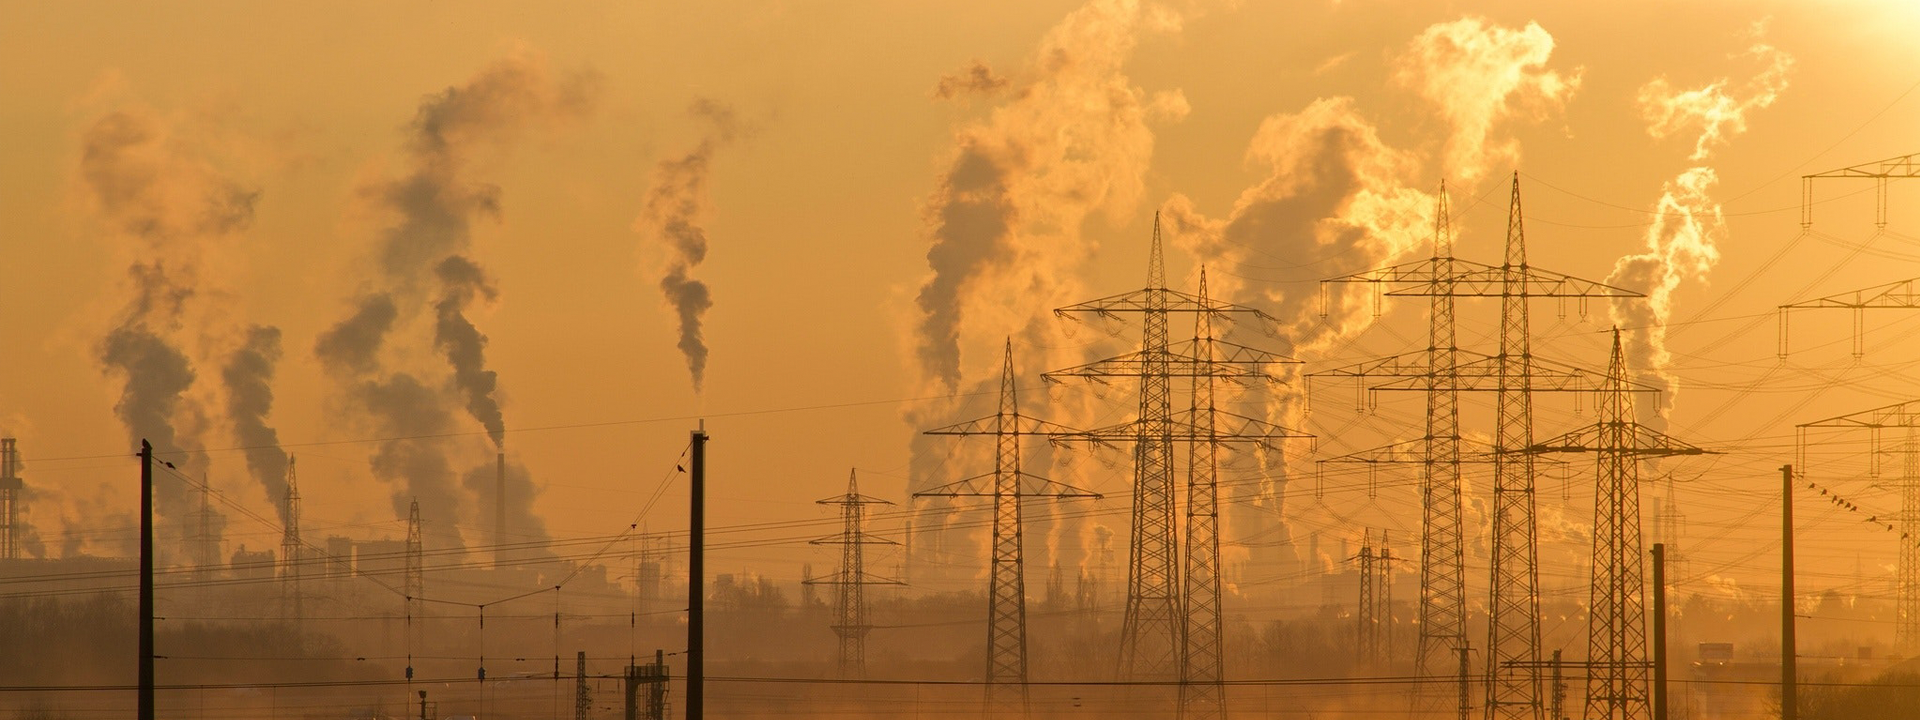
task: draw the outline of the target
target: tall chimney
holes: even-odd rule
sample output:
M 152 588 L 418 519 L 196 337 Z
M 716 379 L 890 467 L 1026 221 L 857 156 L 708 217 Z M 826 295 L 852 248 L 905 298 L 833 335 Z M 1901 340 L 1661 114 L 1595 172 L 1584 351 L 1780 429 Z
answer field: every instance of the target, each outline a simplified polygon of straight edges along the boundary
M 495 524 L 494 535 L 496 568 L 500 566 L 506 554 L 505 549 L 507 542 L 507 525 L 506 468 L 504 450 L 497 453 L 495 505 Z

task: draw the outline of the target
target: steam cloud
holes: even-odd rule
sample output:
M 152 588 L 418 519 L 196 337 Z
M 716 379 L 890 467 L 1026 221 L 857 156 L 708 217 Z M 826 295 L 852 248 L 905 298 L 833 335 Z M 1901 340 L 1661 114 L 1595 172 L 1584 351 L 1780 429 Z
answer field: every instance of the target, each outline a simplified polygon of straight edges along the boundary
M 648 194 L 642 216 L 635 223 L 636 230 L 657 239 L 669 252 L 658 286 L 676 315 L 678 334 L 677 348 L 684 354 L 696 393 L 702 391 L 708 352 L 703 335 L 703 317 L 712 306 L 710 286 L 691 277 L 690 272 L 705 260 L 709 243 L 702 222 L 708 206 L 707 180 L 713 154 L 742 135 L 743 129 L 731 108 L 710 99 L 698 99 L 689 111 L 707 125 L 706 132 L 692 151 L 677 159 L 662 161 L 656 169 L 653 187 Z
M 80 169 L 81 188 L 100 218 L 125 240 L 130 261 L 125 304 L 95 348 L 104 373 L 123 382 L 114 410 L 134 446 L 146 438 L 160 455 L 191 475 L 204 464 L 196 438 L 180 433 L 175 423 L 189 408 L 187 393 L 197 379 L 194 364 L 183 347 L 197 289 L 206 281 L 205 264 L 214 243 L 234 236 L 250 226 L 258 193 L 215 167 L 177 133 L 174 124 L 149 109 L 137 108 L 109 112 L 83 133 Z M 196 509 L 183 482 L 156 483 L 156 513 L 177 524 Z
M 1560 109 L 1578 88 L 1582 72 L 1578 69 L 1566 74 L 1545 68 L 1555 45 L 1553 36 L 1534 22 L 1519 30 L 1490 25 L 1483 18 L 1469 17 L 1431 26 L 1414 39 L 1399 61 L 1396 79 L 1438 107 L 1451 126 L 1443 155 L 1446 176 L 1468 186 L 1484 176 L 1492 164 L 1518 164 L 1518 140 L 1493 141 L 1494 127 L 1506 119 L 1541 120 Z
M 1090 0 L 1047 31 L 1023 69 L 1008 80 L 978 61 L 940 81 L 933 94 L 940 99 L 992 94 L 1004 98 L 982 117 L 956 127 L 952 151 L 923 210 L 931 243 L 927 256 L 929 272 L 915 295 L 914 353 L 923 381 L 937 392 L 953 392 L 966 385 L 997 390 L 999 349 L 1007 335 L 1019 335 L 1024 347 L 1058 347 L 1050 309 L 1085 298 L 1076 277 L 1094 245 L 1081 231 L 1089 215 L 1100 211 L 1116 222 L 1135 208 L 1154 147 L 1153 125 L 1183 118 L 1189 108 L 1178 90 L 1149 95 L 1128 78 L 1123 68 L 1142 36 L 1178 30 L 1179 17 L 1133 0 Z M 965 463 L 942 463 L 952 445 L 918 436 L 910 443 L 912 492 L 943 481 L 939 473 Z M 905 418 L 914 429 L 960 420 L 961 409 L 926 407 L 910 409 Z M 1080 360 L 1057 351 L 1015 354 L 1023 374 Z M 1063 566 L 1078 566 L 1084 532 L 1060 528 L 1055 558 Z M 1068 408 L 1042 408 L 1043 396 L 1024 396 L 1023 411 L 1070 423 L 1075 420 Z M 922 517 L 923 537 L 935 544 L 948 541 L 935 519 Z M 992 350 L 963 366 L 977 374 L 970 380 L 963 375 L 962 347 Z M 1053 479 L 1073 483 L 1076 478 L 1056 472 Z M 924 544 L 915 552 L 939 551 Z
M 1645 236 L 1645 252 L 1620 257 L 1607 282 L 1647 293 L 1645 301 L 1621 299 L 1611 305 L 1611 320 L 1627 332 L 1627 362 L 1644 380 L 1662 389 L 1657 405 L 1650 408 L 1652 417 L 1665 419 L 1673 404 L 1679 381 L 1666 370 L 1671 358 L 1666 341 L 1666 326 L 1673 308 L 1673 296 L 1684 277 L 1704 279 L 1719 259 L 1718 243 L 1727 231 L 1720 205 L 1709 196 L 1718 175 L 1707 162 L 1714 149 L 1746 130 L 1747 113 L 1770 106 L 1787 87 L 1793 57 L 1758 40 L 1744 54 L 1758 59 L 1765 67 L 1738 90 L 1730 90 L 1730 81 L 1724 77 L 1697 89 L 1676 90 L 1664 75 L 1648 83 L 1639 92 L 1638 103 L 1652 136 L 1663 139 L 1690 129 L 1698 131 L 1689 160 L 1698 163 L 1666 182 L 1655 206 L 1655 217 Z
M 1358 272 L 1397 260 L 1431 241 L 1433 198 L 1421 177 L 1423 153 L 1391 147 L 1349 97 L 1317 99 L 1299 112 L 1273 115 L 1261 123 L 1246 152 L 1246 163 L 1264 170 L 1267 177 L 1241 194 L 1225 219 L 1207 218 L 1187 196 L 1176 194 L 1162 205 L 1163 223 L 1175 242 L 1200 261 L 1230 269 L 1209 277 L 1216 296 L 1266 309 L 1278 319 L 1283 354 L 1314 355 L 1354 338 L 1373 322 L 1367 287 L 1338 285 L 1321 319 L 1315 280 Z M 1536 24 L 1514 31 L 1471 17 L 1431 26 L 1414 38 L 1398 64 L 1396 80 L 1436 105 L 1450 127 L 1439 165 L 1462 179 L 1480 177 L 1493 163 L 1518 160 L 1518 142 L 1497 139 L 1498 128 L 1510 120 L 1539 120 L 1558 110 L 1577 89 L 1580 74 L 1546 69 L 1554 39 Z M 1286 458 L 1278 452 L 1260 456 L 1262 482 L 1238 486 L 1229 521 L 1234 537 L 1285 537 L 1285 529 L 1267 525 L 1283 515 Z M 1296 395 L 1276 392 L 1265 397 L 1268 420 L 1287 426 L 1300 427 L 1305 409 Z M 1267 258 L 1288 258 L 1284 267 L 1271 268 Z M 1245 283 L 1247 276 L 1261 282 L 1256 288 Z
M 471 253 L 472 225 L 477 220 L 500 218 L 500 190 L 473 177 L 472 163 L 485 149 L 509 150 L 526 131 L 562 126 L 590 110 L 596 79 L 584 74 L 555 79 L 539 55 L 522 49 L 486 68 L 465 83 L 426 97 L 406 132 L 407 170 L 402 176 L 369 187 L 366 193 L 395 218 L 374 248 L 380 270 L 354 304 L 352 312 L 318 337 L 314 351 L 351 406 L 363 413 L 375 432 L 398 439 L 382 442 L 370 461 L 375 476 L 392 486 L 395 515 L 405 517 L 411 500 L 418 498 L 423 514 L 442 528 L 453 527 L 465 505 L 458 491 L 449 441 L 422 437 L 452 432 L 456 427 L 450 404 L 459 401 L 488 434 L 496 449 L 504 439 L 504 418 L 496 395 L 497 374 L 485 366 L 486 338 L 467 316 L 476 302 L 496 300 L 498 294 Z M 419 368 L 399 368 L 415 345 L 394 335 L 430 316 L 432 345 L 452 370 L 446 390 L 435 386 Z M 530 502 L 536 489 L 523 471 L 511 493 Z

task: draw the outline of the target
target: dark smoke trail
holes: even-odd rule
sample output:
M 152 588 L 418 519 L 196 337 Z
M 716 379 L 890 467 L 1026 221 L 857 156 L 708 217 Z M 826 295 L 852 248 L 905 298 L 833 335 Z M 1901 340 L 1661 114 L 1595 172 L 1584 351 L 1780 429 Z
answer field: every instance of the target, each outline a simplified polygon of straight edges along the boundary
M 504 419 L 496 394 L 497 376 L 485 363 L 486 338 L 467 315 L 475 300 L 494 300 L 497 294 L 471 253 L 473 222 L 500 217 L 500 190 L 476 178 L 471 166 L 484 150 L 506 151 L 526 131 L 562 125 L 588 111 L 595 89 L 593 76 L 582 74 L 556 80 L 539 57 L 523 51 L 493 64 L 465 83 L 425 97 L 410 123 L 403 143 L 409 160 L 405 174 L 369 188 L 368 194 L 395 217 L 374 248 L 381 272 L 348 316 L 320 336 L 314 351 L 342 389 L 341 396 L 383 436 L 415 438 L 457 430 L 452 403 L 461 401 L 497 447 L 503 439 Z M 471 506 L 457 488 L 451 442 L 438 439 L 411 439 L 383 442 L 371 460 L 375 476 L 390 486 L 396 515 L 403 516 L 416 497 L 436 528 L 451 528 L 464 519 L 460 510 Z M 394 332 L 431 313 L 433 332 L 429 340 L 453 372 L 447 389 L 422 380 L 422 375 L 388 366 L 385 354 L 391 344 L 404 355 L 411 344 Z
M 669 251 L 659 287 L 675 313 L 679 337 L 676 345 L 685 357 L 696 393 L 702 390 L 708 354 L 702 331 L 704 313 L 713 306 L 709 286 L 691 277 L 689 272 L 705 260 L 709 244 L 702 221 L 708 202 L 706 186 L 712 155 L 741 134 L 741 126 L 729 106 L 702 98 L 693 104 L 689 112 L 709 125 L 706 132 L 693 151 L 677 159 L 662 161 L 656 170 L 654 186 L 649 192 L 643 214 L 637 223 L 638 229 L 657 238 Z
M 212 243 L 249 227 L 258 193 L 227 176 L 200 156 L 181 150 L 176 128 L 146 109 L 128 109 L 103 116 L 83 133 L 79 178 L 99 217 L 130 243 L 129 296 L 124 307 L 95 350 L 104 372 L 123 381 L 115 411 L 134 446 L 143 438 L 185 469 L 204 460 L 182 454 L 195 444 L 179 434 L 174 422 L 195 379 L 194 367 L 178 338 L 196 290 L 205 283 L 200 267 Z M 157 514 L 177 522 L 195 509 L 182 483 L 159 483 L 156 490 Z
M 443 352 L 448 363 L 454 370 L 454 383 L 466 398 L 469 413 L 485 427 L 496 448 L 502 445 L 504 438 L 504 421 L 502 412 L 494 395 L 497 379 L 495 371 L 485 369 L 484 349 L 488 339 L 465 317 L 464 310 L 477 296 L 492 300 L 497 294 L 480 268 L 465 256 L 456 255 L 447 258 L 436 268 L 445 292 L 436 307 L 435 345 Z
M 243 345 L 233 352 L 221 374 L 227 393 L 227 411 L 238 443 L 244 450 L 249 470 L 277 509 L 283 523 L 287 520 L 285 503 L 281 502 L 287 492 L 288 455 L 280 446 L 277 430 L 265 421 L 273 405 L 272 382 L 276 365 L 281 356 L 281 333 L 277 327 L 255 325 L 248 329 Z

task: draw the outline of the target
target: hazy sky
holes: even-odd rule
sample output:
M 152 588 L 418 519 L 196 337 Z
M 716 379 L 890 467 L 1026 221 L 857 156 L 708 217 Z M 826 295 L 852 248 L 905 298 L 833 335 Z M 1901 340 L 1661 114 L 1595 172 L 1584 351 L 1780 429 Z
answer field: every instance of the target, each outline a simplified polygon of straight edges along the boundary
M 1461 255 L 1497 263 L 1509 173 L 1521 172 L 1534 265 L 1604 281 L 1624 255 L 1648 255 L 1619 277 L 1670 285 L 1668 315 L 1624 315 L 1639 329 L 1666 320 L 1665 358 L 1642 329 L 1636 362 L 1661 360 L 1672 377 L 1670 431 L 1729 455 L 1674 465 L 1697 573 L 1761 581 L 1776 466 L 1792 460 L 1792 424 L 1920 395 L 1907 338 L 1920 318 L 1871 315 L 1867 357 L 1850 357 L 1846 315 L 1796 314 L 1793 356 L 1777 368 L 1774 305 L 1915 275 L 1913 192 L 1895 185 L 1890 232 L 1874 240 L 1870 185 L 1818 184 L 1818 235 L 1800 236 L 1798 175 L 1917 152 L 1920 10 L 1900 0 L 1811 2 L 1043 2 L 370 3 L 13 3 L 0 10 L 0 329 L 0 430 L 22 439 L 35 523 L 48 546 L 122 527 L 136 495 L 126 427 L 117 413 L 126 377 L 106 363 L 115 328 L 142 326 L 177 350 L 194 376 L 162 414 L 186 447 L 212 448 L 205 470 L 216 486 L 266 516 L 271 506 L 239 447 L 224 370 L 254 324 L 280 331 L 268 423 L 299 460 L 308 535 L 396 536 L 404 525 L 400 464 L 430 461 L 373 440 L 435 433 L 448 507 L 463 528 L 489 526 L 464 479 L 493 456 L 472 383 L 494 373 L 508 454 L 540 490 L 533 511 L 557 538 L 619 533 L 671 472 L 695 416 L 710 418 L 713 524 L 831 519 L 810 501 L 841 492 L 848 466 L 866 471 L 864 491 L 902 500 L 917 427 L 990 411 L 990 397 L 932 400 L 992 378 L 1008 334 L 1026 371 L 1081 362 L 1106 345 L 1053 323 L 1048 308 L 1139 286 L 1154 209 L 1168 210 L 1171 282 L 1189 288 L 1203 259 L 1217 290 L 1280 314 L 1292 333 L 1277 343 L 1316 367 L 1424 346 L 1423 302 L 1394 301 L 1377 328 L 1365 311 L 1318 319 L 1312 278 L 1426 253 L 1432 187 L 1449 178 Z M 1301 532 L 1418 527 L 1406 478 L 1368 501 L 1360 475 L 1329 481 L 1325 505 L 1311 501 L 1311 463 L 1297 464 L 1286 512 Z M 1418 435 L 1418 397 L 1385 398 L 1379 415 L 1355 418 L 1348 387 L 1327 386 L 1304 418 L 1277 403 L 1272 413 L 1322 435 L 1325 454 Z M 1823 505 L 1810 512 L 1807 553 L 1836 571 L 1812 587 L 1849 583 L 1856 555 L 1873 575 L 1892 561 L 1892 539 Z M 1537 353 L 1602 365 L 1608 307 L 1560 320 L 1546 301 L 1534 307 Z M 396 314 L 377 357 L 323 359 L 320 339 L 384 296 Z M 833 562 L 796 546 L 731 551 L 709 565 L 793 574 L 795 561 Z M 1080 421 L 1124 418 L 1130 397 L 1057 391 L 1052 406 Z M 1823 477 L 1879 508 L 1898 501 L 1834 452 Z M 1543 480 L 1543 522 L 1587 523 L 1580 483 L 1566 500 Z M 1461 344 L 1486 347 L 1497 331 L 1491 304 L 1463 303 Z M 1558 400 L 1541 402 L 1542 438 L 1592 420 Z M 1128 470 L 1088 463 L 1071 472 L 1104 493 L 1125 492 Z M 461 321 L 485 336 L 484 367 L 454 361 Z M 236 518 L 228 544 L 276 545 L 278 530 Z M 700 318 L 701 392 L 690 378 L 682 316 Z M 681 527 L 677 484 L 643 522 L 654 530 Z M 159 260 L 167 278 L 157 290 L 129 273 Z M 687 281 L 703 283 L 712 307 L 701 313 Z

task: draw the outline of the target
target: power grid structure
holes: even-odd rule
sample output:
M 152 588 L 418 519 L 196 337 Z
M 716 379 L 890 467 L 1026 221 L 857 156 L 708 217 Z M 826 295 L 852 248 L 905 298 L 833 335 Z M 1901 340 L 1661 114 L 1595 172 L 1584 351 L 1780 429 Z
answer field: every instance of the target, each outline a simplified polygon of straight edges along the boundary
M 1895 649 L 1903 653 L 1920 652 L 1920 550 L 1915 543 L 1920 537 L 1920 437 L 1916 437 L 1916 429 L 1920 429 L 1920 399 L 1898 403 L 1796 425 L 1796 444 L 1802 476 L 1810 475 L 1805 458 L 1809 430 L 1867 430 L 1869 438 L 1869 476 L 1878 478 L 1882 475 L 1883 434 L 1886 429 L 1904 430 L 1904 436 L 1901 440 L 1902 467 L 1897 485 L 1900 498 L 1899 523 L 1899 546 L 1895 580 L 1896 590 Z
M 1915 289 L 1920 277 L 1780 305 L 1778 309 L 1779 329 L 1779 354 L 1783 357 L 1788 353 L 1788 320 L 1791 310 L 1828 309 L 1851 310 L 1853 330 L 1853 355 L 1857 358 L 1864 355 L 1864 315 L 1866 310 L 1909 310 L 1920 308 L 1920 290 Z M 1888 187 L 1893 179 L 1920 178 L 1920 154 L 1913 154 L 1802 176 L 1802 231 L 1811 229 L 1813 222 L 1813 189 L 1815 179 L 1870 179 L 1876 182 L 1876 228 L 1884 232 L 1888 222 Z
M 992 473 L 971 477 L 916 493 L 914 497 L 989 497 L 993 508 L 987 632 L 986 712 L 989 717 L 1026 717 L 1029 711 L 1027 685 L 1029 680 L 1023 548 L 1022 503 L 1029 498 L 1100 498 L 1098 494 L 1024 472 L 1021 463 L 1022 436 L 1068 436 L 1078 433 L 1071 428 L 1020 414 L 1010 337 L 1005 346 L 998 408 L 994 415 L 926 431 L 930 435 L 957 436 L 993 436 L 996 444 L 995 464 Z
M 1121 639 L 1118 675 L 1127 680 L 1181 680 L 1180 712 L 1215 717 L 1224 715 L 1221 649 L 1219 630 L 1217 509 L 1204 506 L 1217 500 L 1217 453 L 1221 448 L 1249 445 L 1279 452 L 1281 441 L 1311 436 L 1264 420 L 1225 411 L 1201 396 L 1183 412 L 1173 411 L 1173 378 L 1193 380 L 1196 395 L 1209 395 L 1216 384 L 1269 385 L 1280 381 L 1268 368 L 1293 359 L 1212 337 L 1216 319 L 1273 324 L 1272 316 L 1250 307 L 1167 288 L 1158 216 L 1149 250 L 1148 287 L 1056 309 L 1061 317 L 1141 315 L 1142 343 L 1138 351 L 1044 374 L 1048 381 L 1076 380 L 1103 382 L 1124 378 L 1138 381 L 1140 388 L 1139 412 L 1129 421 L 1055 439 L 1132 444 L 1135 459 L 1127 600 Z M 1190 495 L 1202 497 L 1199 528 L 1188 528 L 1188 567 L 1182 567 L 1176 534 L 1175 443 L 1199 443 L 1206 448 L 1190 459 Z M 1182 313 L 1196 315 L 1196 338 L 1190 342 L 1169 342 L 1169 316 Z M 1184 580 L 1195 563 L 1199 566 L 1191 583 Z
M 1364 528 L 1361 548 L 1358 555 L 1359 596 L 1356 614 L 1356 657 L 1362 667 L 1381 668 L 1391 663 L 1393 654 L 1393 627 L 1391 564 L 1393 560 L 1386 530 L 1381 530 L 1379 547 L 1374 546 L 1371 528 Z
M 1530 448 L 1535 453 L 1595 453 L 1596 493 L 1594 506 L 1592 574 L 1589 597 L 1586 717 L 1590 720 L 1648 720 L 1652 715 L 1647 648 L 1645 582 L 1639 499 L 1640 463 L 1643 459 L 1706 454 L 1705 450 L 1670 437 L 1636 421 L 1620 331 L 1614 329 L 1606 387 L 1598 395 L 1598 417 L 1593 424 L 1541 442 Z M 1559 653 L 1556 649 L 1553 669 L 1560 671 Z
M 1426 349 L 1314 373 L 1318 377 L 1387 378 L 1370 389 L 1424 391 L 1428 396 L 1422 486 L 1422 559 L 1417 664 L 1422 677 L 1439 677 L 1449 655 L 1466 646 L 1466 604 L 1460 486 L 1462 455 L 1458 392 L 1487 390 L 1497 393 L 1498 428 L 1490 454 L 1495 470 L 1487 669 L 1486 712 L 1488 718 L 1538 718 L 1543 711 L 1538 676 L 1540 641 L 1533 454 L 1532 393 L 1545 391 L 1582 392 L 1600 387 L 1600 375 L 1531 355 L 1528 304 L 1535 297 L 1571 299 L 1642 297 L 1638 292 L 1532 267 L 1527 262 L 1518 173 L 1513 174 L 1504 263 L 1496 266 L 1454 257 L 1445 185 L 1440 186 L 1435 217 L 1434 253 L 1432 258 L 1324 280 L 1323 287 L 1336 283 L 1369 283 L 1378 296 L 1429 297 L 1430 343 Z M 1499 353 L 1491 356 L 1457 347 L 1455 300 L 1462 297 L 1498 297 L 1502 300 Z M 1455 674 L 1458 684 L 1469 681 L 1464 672 Z
M 22 519 L 23 501 L 25 497 L 24 483 L 19 474 L 21 464 L 16 438 L 0 438 L 0 560 L 15 560 L 20 558 L 20 540 L 26 530 Z
M 864 678 L 866 670 L 866 638 L 873 628 L 867 619 L 868 609 L 864 589 L 866 585 L 898 585 L 897 581 L 870 575 L 865 570 L 864 548 L 868 545 L 893 545 L 893 541 L 865 532 L 864 527 L 867 506 L 892 505 L 889 501 L 858 493 L 857 471 L 849 470 L 847 493 L 815 501 L 819 504 L 840 507 L 843 528 L 840 533 L 812 540 L 812 544 L 841 546 L 840 568 L 832 575 L 804 580 L 809 585 L 832 585 L 835 593 L 835 621 L 831 628 L 839 639 L 837 668 L 842 678 Z
M 297 620 L 304 617 L 301 572 L 302 542 L 300 532 L 300 502 L 294 456 L 289 455 L 286 476 L 287 489 L 284 500 L 284 526 L 281 548 L 283 604 L 290 618 Z
M 404 595 L 408 656 L 405 676 L 410 681 L 414 676 L 412 650 L 420 633 L 420 625 L 416 621 L 424 607 L 424 564 L 423 527 L 418 498 L 410 500 L 407 532 L 405 544 Z

